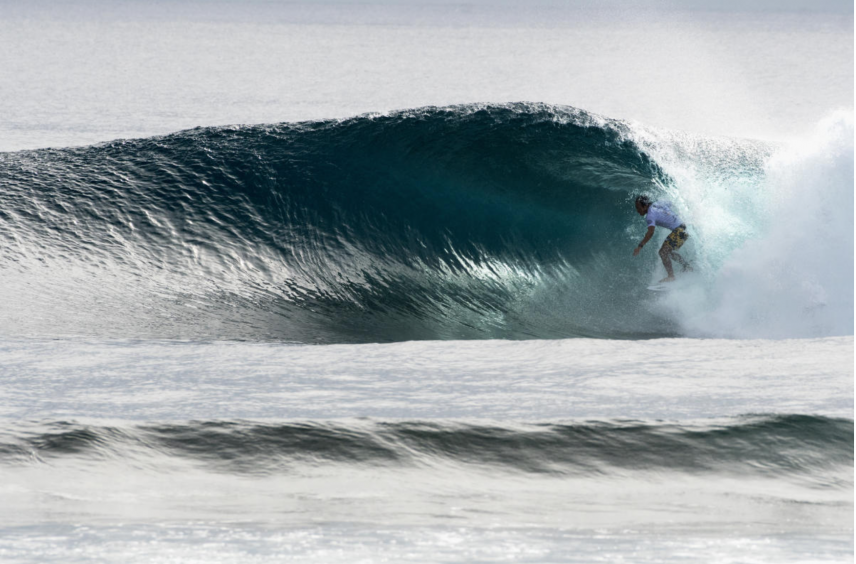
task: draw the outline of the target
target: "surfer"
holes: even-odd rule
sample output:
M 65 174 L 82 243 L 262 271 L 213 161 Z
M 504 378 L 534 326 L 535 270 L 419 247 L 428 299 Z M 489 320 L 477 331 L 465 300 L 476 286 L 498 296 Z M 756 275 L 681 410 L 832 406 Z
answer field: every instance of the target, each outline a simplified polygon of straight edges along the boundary
M 652 238 L 655 231 L 655 226 L 667 228 L 671 231 L 659 251 L 659 255 L 667 272 L 667 277 L 659 282 L 671 282 L 675 280 L 672 264 L 672 258 L 682 265 L 683 271 L 692 271 L 691 265 L 676 252 L 688 238 L 685 224 L 673 213 L 669 202 L 659 201 L 652 203 L 648 197 L 643 195 L 636 198 L 635 205 L 637 212 L 642 216 L 646 217 L 648 228 L 644 238 L 634 250 L 632 255 L 637 256 L 646 243 Z

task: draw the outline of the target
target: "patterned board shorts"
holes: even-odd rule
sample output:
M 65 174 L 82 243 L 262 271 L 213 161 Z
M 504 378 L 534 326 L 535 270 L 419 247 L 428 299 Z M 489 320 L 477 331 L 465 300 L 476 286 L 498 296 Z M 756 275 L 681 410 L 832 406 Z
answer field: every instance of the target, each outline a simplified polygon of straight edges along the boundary
M 686 224 L 681 224 L 672 231 L 667 237 L 665 242 L 669 245 L 672 250 L 677 250 L 685 243 L 688 238 L 688 234 L 686 231 Z

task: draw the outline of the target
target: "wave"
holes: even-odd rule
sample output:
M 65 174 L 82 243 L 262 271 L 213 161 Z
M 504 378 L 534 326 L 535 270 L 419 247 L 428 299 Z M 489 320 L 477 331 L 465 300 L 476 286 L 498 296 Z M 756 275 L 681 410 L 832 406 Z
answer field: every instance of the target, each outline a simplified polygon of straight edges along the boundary
M 20 298 L 0 309 L 4 333 L 18 335 L 89 335 L 111 337 L 274 340 L 314 343 L 399 341 L 413 339 L 605 337 L 638 338 L 685 335 L 695 314 L 663 307 L 644 287 L 662 274 L 655 251 L 634 260 L 630 253 L 645 229 L 631 202 L 639 192 L 670 198 L 691 223 L 687 250 L 704 279 L 720 271 L 726 257 L 765 226 L 764 204 L 754 200 L 774 148 L 759 142 L 674 140 L 629 124 L 571 108 L 532 104 L 427 108 L 334 121 L 242 127 L 202 128 L 150 139 L 122 141 L 91 147 L 0 154 L 0 265 L 3 293 Z M 705 203 L 682 174 L 687 165 L 710 186 L 726 186 L 742 195 L 716 217 L 734 216 L 725 235 L 696 213 Z
M 428 468 L 454 466 L 477 467 L 484 471 L 590 477 L 616 476 L 628 473 L 706 473 L 737 476 L 790 476 L 796 479 L 810 479 L 853 466 L 853 420 L 804 415 L 759 415 L 732 418 L 703 424 L 638 421 L 582 421 L 531 423 L 444 421 L 393 421 L 371 420 L 292 422 L 210 421 L 182 423 L 104 426 L 65 421 L 6 424 L 0 433 L 0 464 L 7 466 L 53 465 L 67 459 L 93 465 L 118 460 L 136 467 L 156 470 L 170 459 L 182 459 L 216 472 L 252 475 L 286 474 L 329 465 Z

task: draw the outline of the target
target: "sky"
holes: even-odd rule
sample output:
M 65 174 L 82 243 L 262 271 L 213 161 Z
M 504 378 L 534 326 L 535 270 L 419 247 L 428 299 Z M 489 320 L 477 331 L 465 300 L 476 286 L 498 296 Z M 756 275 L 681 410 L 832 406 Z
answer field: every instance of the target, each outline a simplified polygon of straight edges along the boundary
M 0 0 L 0 125 L 0 151 L 86 144 L 118 138 L 162 134 L 190 127 L 325 119 L 432 105 L 529 101 L 573 106 L 612 118 L 635 120 L 648 125 L 703 133 L 773 140 L 803 135 L 832 111 L 853 109 L 853 3 L 836 0 L 715 0 L 574 0 L 467 0 L 378 0 L 370 4 L 351 0 L 319 0 L 304 3 L 267 0 Z

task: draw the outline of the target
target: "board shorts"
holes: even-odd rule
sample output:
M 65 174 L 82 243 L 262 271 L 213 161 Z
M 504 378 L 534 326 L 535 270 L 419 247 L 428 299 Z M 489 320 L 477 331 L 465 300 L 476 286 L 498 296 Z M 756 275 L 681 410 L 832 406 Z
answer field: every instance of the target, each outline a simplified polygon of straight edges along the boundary
M 681 224 L 673 230 L 667 237 L 665 241 L 672 250 L 677 250 L 685 243 L 688 238 L 688 234 L 686 231 L 686 224 Z

